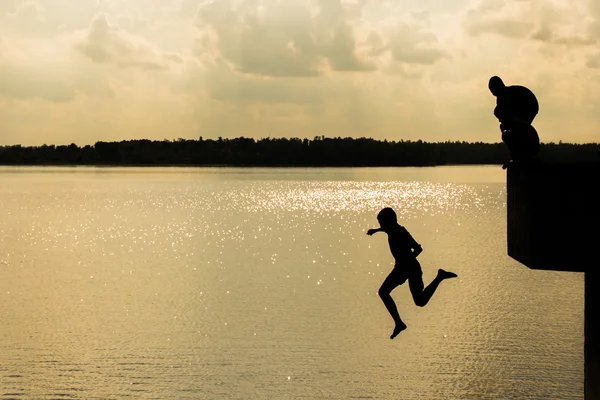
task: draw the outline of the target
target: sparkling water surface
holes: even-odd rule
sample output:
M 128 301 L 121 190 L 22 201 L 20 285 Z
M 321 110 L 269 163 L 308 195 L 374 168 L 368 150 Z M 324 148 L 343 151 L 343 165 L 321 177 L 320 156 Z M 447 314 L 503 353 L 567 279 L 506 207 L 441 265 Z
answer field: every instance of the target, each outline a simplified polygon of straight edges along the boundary
M 352 399 L 583 399 L 583 274 L 530 270 L 506 256 L 506 211 L 505 172 L 498 166 L 415 168 L 114 168 L 0 167 L 0 324 L 0 399 Z M 377 227 L 376 213 L 384 206 L 394 207 L 402 223 L 424 248 L 419 258 L 427 285 L 440 267 L 457 273 L 459 278 L 443 282 L 426 308 L 415 307 L 406 284 L 391 292 L 409 329 L 390 341 L 393 322 L 376 292 L 393 265 L 385 234 L 365 235 L 367 229 Z

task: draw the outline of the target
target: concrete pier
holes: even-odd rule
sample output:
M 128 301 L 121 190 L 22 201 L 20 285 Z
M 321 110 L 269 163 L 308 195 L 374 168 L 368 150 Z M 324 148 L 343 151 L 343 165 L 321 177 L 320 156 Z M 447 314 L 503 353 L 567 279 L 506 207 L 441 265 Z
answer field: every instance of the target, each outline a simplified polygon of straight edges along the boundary
M 580 272 L 585 273 L 585 400 L 600 400 L 600 331 L 599 327 L 600 309 L 600 162 L 596 163 L 543 163 L 520 167 L 512 164 L 507 170 L 507 233 L 508 255 L 531 269 Z

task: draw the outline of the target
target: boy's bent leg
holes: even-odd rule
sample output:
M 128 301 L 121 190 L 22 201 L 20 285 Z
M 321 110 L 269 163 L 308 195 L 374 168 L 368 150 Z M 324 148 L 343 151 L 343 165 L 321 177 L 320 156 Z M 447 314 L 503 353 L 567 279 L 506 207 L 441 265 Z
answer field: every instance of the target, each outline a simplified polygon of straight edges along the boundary
M 394 320 L 395 324 L 395 328 L 390 338 L 392 339 L 396 337 L 402 330 L 406 329 L 406 324 L 401 319 L 398 312 L 396 304 L 390 294 L 394 289 L 405 281 L 405 278 L 403 278 L 399 275 L 397 270 L 393 270 L 384 281 L 378 291 L 378 293 L 388 311 Z
M 419 267 L 419 274 L 412 275 L 409 279 L 409 287 L 414 301 L 416 305 L 422 307 L 426 305 L 429 301 L 442 281 L 458 276 L 454 273 L 439 269 L 436 277 L 425 289 L 422 278 L 422 274 Z

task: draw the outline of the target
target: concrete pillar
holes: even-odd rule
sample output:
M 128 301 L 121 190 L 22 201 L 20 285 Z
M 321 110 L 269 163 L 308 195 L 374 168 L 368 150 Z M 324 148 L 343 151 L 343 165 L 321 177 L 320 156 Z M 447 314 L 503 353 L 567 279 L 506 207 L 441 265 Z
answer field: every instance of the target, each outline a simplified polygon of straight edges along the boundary
M 600 400 L 600 331 L 599 327 L 600 323 L 599 319 L 600 301 L 600 290 L 599 283 L 600 273 L 598 270 L 600 263 L 597 258 L 594 265 L 590 265 L 590 267 L 585 273 L 585 338 L 585 346 L 584 350 L 585 356 L 585 400 Z

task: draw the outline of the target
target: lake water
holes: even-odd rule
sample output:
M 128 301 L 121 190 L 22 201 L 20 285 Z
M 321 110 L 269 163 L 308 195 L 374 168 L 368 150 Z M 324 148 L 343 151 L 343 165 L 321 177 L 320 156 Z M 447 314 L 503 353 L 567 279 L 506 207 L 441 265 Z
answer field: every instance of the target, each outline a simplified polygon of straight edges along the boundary
M 0 167 L 0 399 L 408 399 L 583 399 L 583 274 L 529 270 L 506 255 L 505 172 L 498 166 L 401 168 L 238 169 L 230 168 L 55 168 Z M 419 257 L 427 285 L 440 267 L 457 273 L 459 278 L 443 282 L 426 308 L 415 307 L 406 284 L 391 292 L 409 329 L 390 341 L 393 322 L 376 292 L 393 265 L 385 234 L 365 235 L 367 229 L 377 227 L 376 214 L 384 206 L 394 207 L 401 221 L 425 250 Z

